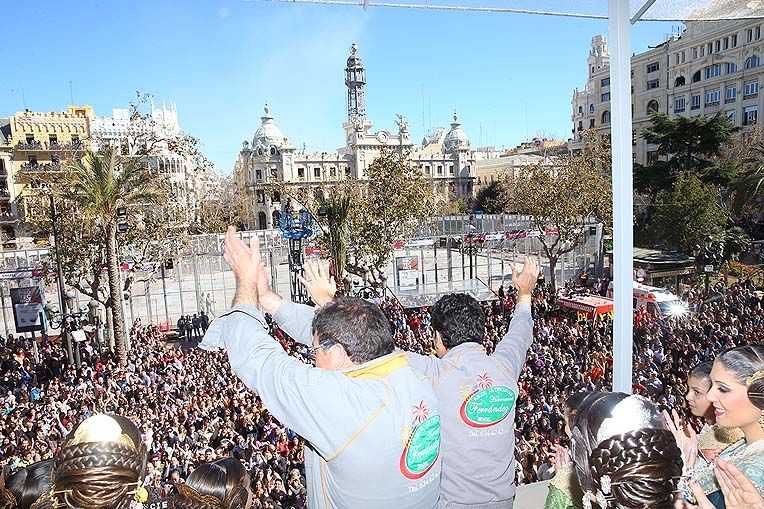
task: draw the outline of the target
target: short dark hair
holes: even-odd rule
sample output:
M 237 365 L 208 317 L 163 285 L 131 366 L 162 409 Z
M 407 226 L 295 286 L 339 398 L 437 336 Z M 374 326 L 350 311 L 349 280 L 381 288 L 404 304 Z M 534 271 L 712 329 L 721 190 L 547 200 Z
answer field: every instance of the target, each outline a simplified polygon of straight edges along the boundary
M 688 378 L 695 378 L 702 381 L 705 381 L 711 384 L 711 380 L 710 376 L 713 365 L 713 361 L 707 361 L 701 363 L 697 365 L 691 370 Z
M 476 299 L 467 294 L 453 293 L 442 297 L 435 303 L 432 313 L 432 325 L 434 330 L 440 333 L 444 345 L 448 350 L 461 344 L 467 342 L 482 343 L 485 335 L 485 313 Z
M 354 363 L 361 364 L 388 354 L 395 350 L 389 322 L 379 307 L 361 299 L 352 297 L 338 297 L 316 312 L 313 321 L 313 331 L 317 335 L 319 343 L 334 340 L 341 344 Z

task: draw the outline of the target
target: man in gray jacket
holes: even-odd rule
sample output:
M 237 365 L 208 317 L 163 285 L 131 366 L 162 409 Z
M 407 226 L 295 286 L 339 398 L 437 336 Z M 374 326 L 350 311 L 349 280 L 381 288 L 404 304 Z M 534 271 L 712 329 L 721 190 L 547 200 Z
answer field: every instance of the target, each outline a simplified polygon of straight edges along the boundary
M 209 350 L 226 347 L 232 368 L 247 386 L 258 393 L 270 412 L 284 424 L 306 439 L 305 465 L 309 507 L 314 508 L 436 508 L 438 503 L 441 470 L 440 447 L 440 419 L 436 398 L 429 380 L 410 367 L 404 354 L 395 351 L 387 317 L 376 307 L 359 299 L 341 298 L 314 314 L 314 309 L 284 301 L 270 290 L 256 240 L 249 248 L 237 237 L 234 228 L 229 226 L 223 254 L 236 276 L 237 288 L 231 309 L 212 322 L 200 346 Z M 316 367 L 309 366 L 287 355 L 279 343 L 269 335 L 258 305 L 275 314 L 276 321 L 285 324 L 284 330 L 312 346 L 307 350 L 315 355 Z
M 533 339 L 533 321 L 531 315 L 531 295 L 537 281 L 538 265 L 527 256 L 521 274 L 513 266 L 513 282 L 518 290 L 517 305 L 507 333 L 490 356 L 486 355 L 483 343 L 485 332 L 485 316 L 479 302 L 464 293 L 442 296 L 432 310 L 435 356 L 429 356 L 407 353 L 410 364 L 431 378 L 439 402 L 443 419 L 443 472 L 440 507 L 447 509 L 504 509 L 513 507 L 515 491 L 514 427 L 515 405 L 519 392 L 518 379 Z
M 518 379 L 533 338 L 533 321 L 531 315 L 531 297 L 538 278 L 538 266 L 531 257 L 526 257 L 522 273 L 513 268 L 513 282 L 518 290 L 517 305 L 507 333 L 490 356 L 486 355 L 483 343 L 485 332 L 485 315 L 478 301 L 465 294 L 452 294 L 442 297 L 434 306 L 432 316 L 435 355 L 425 356 L 407 352 L 409 364 L 431 378 L 439 403 L 442 416 L 442 442 L 443 472 L 439 507 L 447 509 L 507 509 L 513 506 L 515 492 L 514 427 L 515 403 L 519 393 Z M 320 305 L 328 303 L 336 290 L 332 281 L 325 279 L 322 266 L 313 264 L 305 267 L 309 276 L 304 282 L 314 300 Z

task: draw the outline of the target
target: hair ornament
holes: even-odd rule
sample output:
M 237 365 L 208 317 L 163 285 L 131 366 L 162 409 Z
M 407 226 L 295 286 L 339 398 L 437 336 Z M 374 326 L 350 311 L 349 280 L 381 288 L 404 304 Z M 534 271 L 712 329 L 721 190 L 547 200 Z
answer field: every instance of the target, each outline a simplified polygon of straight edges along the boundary
M 608 503 L 606 495 L 600 490 L 598 490 L 596 494 L 596 498 L 597 502 L 601 509 L 605 509 L 608 507 Z
M 609 475 L 603 475 L 600 479 L 601 490 L 605 495 L 609 495 L 611 492 L 611 479 Z
M 764 370 L 759 370 L 754 373 L 746 379 L 746 385 L 748 386 L 752 385 L 755 381 L 762 379 L 764 379 Z
M 591 498 L 593 495 L 592 491 L 588 490 L 583 493 L 582 502 L 582 509 L 592 509 L 592 503 Z
M 217 507 L 224 507 L 218 498 L 211 495 L 204 495 L 200 493 L 192 487 L 184 483 L 178 485 L 178 492 L 188 499 L 196 503 L 204 505 L 209 505 Z

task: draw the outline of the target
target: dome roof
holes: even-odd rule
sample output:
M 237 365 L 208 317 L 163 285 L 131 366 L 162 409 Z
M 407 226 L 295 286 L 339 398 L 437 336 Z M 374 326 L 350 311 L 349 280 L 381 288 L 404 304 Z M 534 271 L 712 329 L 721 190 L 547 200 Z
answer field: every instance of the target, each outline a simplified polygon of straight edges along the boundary
M 255 133 L 252 145 L 276 145 L 280 147 L 284 144 L 285 138 L 283 134 L 273 121 L 273 117 L 269 116 L 269 108 L 267 102 L 264 109 L 265 115 L 261 117 L 262 123 Z
M 468 148 L 470 145 L 469 139 L 466 133 L 461 129 L 461 125 L 458 121 L 458 117 L 455 111 L 454 114 L 454 121 L 451 125 L 451 129 L 444 139 L 444 151 L 451 151 L 460 148 Z

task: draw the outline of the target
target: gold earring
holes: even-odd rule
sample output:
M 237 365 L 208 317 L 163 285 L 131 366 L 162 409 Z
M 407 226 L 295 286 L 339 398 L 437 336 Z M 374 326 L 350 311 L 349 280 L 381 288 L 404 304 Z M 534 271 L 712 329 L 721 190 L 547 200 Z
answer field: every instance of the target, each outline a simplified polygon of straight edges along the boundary
M 764 410 L 762 410 L 761 415 L 759 421 L 760 426 L 764 431 Z

